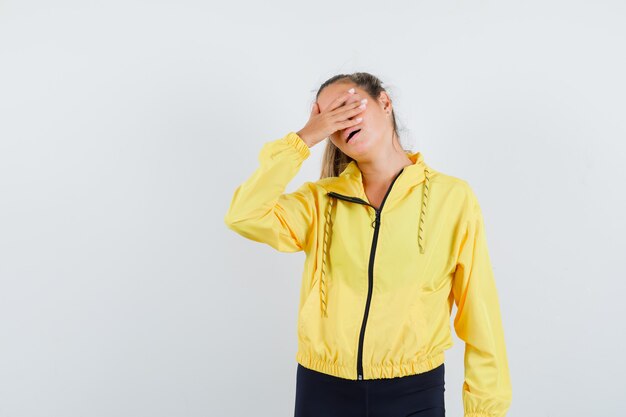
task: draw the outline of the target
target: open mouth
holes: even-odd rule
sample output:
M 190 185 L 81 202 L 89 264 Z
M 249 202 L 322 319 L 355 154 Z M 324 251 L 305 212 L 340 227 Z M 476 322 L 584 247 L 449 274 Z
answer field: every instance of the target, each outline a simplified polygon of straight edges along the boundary
M 358 135 L 361 130 L 362 129 L 359 129 L 352 132 L 351 132 L 346 141 L 346 143 L 348 142 L 355 137 L 358 136 Z

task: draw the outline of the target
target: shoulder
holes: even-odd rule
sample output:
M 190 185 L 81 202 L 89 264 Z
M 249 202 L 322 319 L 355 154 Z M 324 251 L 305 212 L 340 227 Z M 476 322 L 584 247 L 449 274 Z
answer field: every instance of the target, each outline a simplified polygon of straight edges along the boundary
M 317 202 L 326 199 L 326 195 L 329 191 L 333 191 L 337 183 L 337 177 L 331 177 L 312 181 L 306 181 L 300 184 L 295 193 L 305 197 L 310 200 Z
M 431 168 L 431 187 L 430 192 L 444 200 L 446 205 L 452 206 L 457 208 L 462 217 L 480 215 L 481 209 L 478 198 L 473 186 L 468 180 L 452 175 L 440 172 Z
M 327 177 L 319 179 L 312 183 L 312 185 L 318 188 L 320 192 L 326 193 L 327 192 L 332 191 L 337 188 L 344 187 L 349 185 L 347 180 L 343 177 Z
M 458 196 L 459 198 L 468 199 L 475 196 L 472 187 L 469 182 L 465 179 L 445 173 L 429 167 L 430 174 L 429 179 L 433 187 L 432 191 L 435 191 L 435 186 L 438 190 L 438 192 L 443 192 L 447 195 L 453 194 Z

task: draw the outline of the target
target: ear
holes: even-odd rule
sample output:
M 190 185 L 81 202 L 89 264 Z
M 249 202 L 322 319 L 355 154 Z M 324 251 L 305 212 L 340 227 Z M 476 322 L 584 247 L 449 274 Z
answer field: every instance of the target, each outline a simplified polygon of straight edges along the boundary
M 388 94 L 384 91 L 382 91 L 379 96 L 379 101 L 384 109 L 385 107 L 389 107 L 390 103 L 391 105 L 391 101 L 389 98 Z

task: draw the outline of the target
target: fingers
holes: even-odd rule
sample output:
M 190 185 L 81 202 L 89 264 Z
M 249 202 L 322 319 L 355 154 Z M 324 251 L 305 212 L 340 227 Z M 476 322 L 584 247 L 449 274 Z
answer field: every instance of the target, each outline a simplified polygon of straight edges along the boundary
M 358 100 L 357 93 L 348 99 L 350 101 L 334 111 L 332 115 L 332 120 L 335 125 L 335 132 L 344 130 L 358 124 L 362 121 L 362 114 L 366 109 L 367 99 Z M 356 100 L 352 101 L 353 97 Z
M 342 126 L 339 130 L 343 130 L 361 122 L 363 118 L 362 114 L 366 109 L 366 104 L 364 103 L 358 102 L 355 104 L 359 104 L 359 106 L 355 108 L 351 108 L 347 110 L 337 117 L 340 117 L 340 119 L 336 121 Z
M 328 107 L 327 112 L 331 112 L 350 100 L 354 95 L 358 96 L 358 93 L 354 92 L 354 89 L 352 88 L 345 93 L 336 98 Z
M 367 98 L 363 98 L 363 99 L 355 101 L 344 106 L 341 109 L 337 114 L 339 116 L 348 118 L 353 116 L 365 110 L 367 106 Z
M 362 121 L 362 117 L 357 117 L 353 119 L 346 119 L 345 121 L 339 122 L 340 126 L 341 127 L 337 130 L 344 130 L 348 128 L 358 124 Z
M 343 130 L 349 127 L 351 127 L 358 123 L 362 120 L 361 114 L 365 111 L 367 102 L 367 98 L 362 100 L 353 102 L 342 107 L 333 117 L 334 122 L 341 124 L 338 130 Z M 343 122 L 351 122 L 355 121 L 356 119 L 356 123 L 350 123 L 346 124 Z M 356 115 L 358 118 L 353 119 Z

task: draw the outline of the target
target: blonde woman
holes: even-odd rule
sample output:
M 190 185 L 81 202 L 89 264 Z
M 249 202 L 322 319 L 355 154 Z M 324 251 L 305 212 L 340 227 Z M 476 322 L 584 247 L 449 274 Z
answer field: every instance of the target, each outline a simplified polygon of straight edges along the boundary
M 456 334 L 465 342 L 463 398 L 465 417 L 504 417 L 510 405 L 512 392 L 498 297 L 488 252 L 481 207 L 468 181 L 436 171 L 425 162 L 423 154 L 401 148 L 392 103 L 380 80 L 367 72 L 335 76 L 320 85 L 308 122 L 302 129 L 266 143 L 259 153 L 260 166 L 235 192 L 224 220 L 230 229 L 249 239 L 265 243 L 282 252 L 304 251 L 306 255 L 299 302 L 295 417 L 440 417 L 445 416 L 444 351 L 452 346 L 450 315 L 454 304 L 457 308 L 453 323 Z M 303 183 L 294 193 L 283 192 L 310 154 L 310 148 L 327 138 L 320 180 Z

